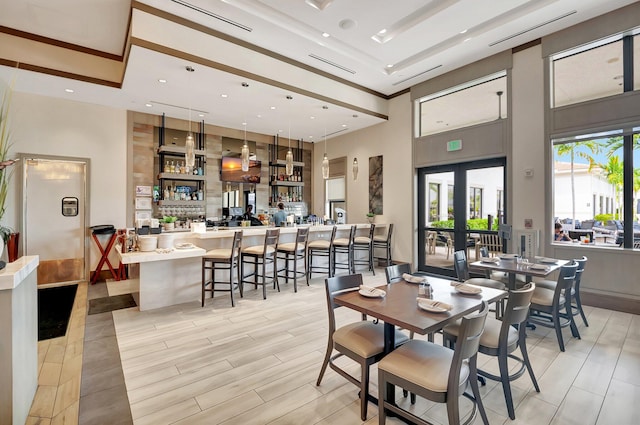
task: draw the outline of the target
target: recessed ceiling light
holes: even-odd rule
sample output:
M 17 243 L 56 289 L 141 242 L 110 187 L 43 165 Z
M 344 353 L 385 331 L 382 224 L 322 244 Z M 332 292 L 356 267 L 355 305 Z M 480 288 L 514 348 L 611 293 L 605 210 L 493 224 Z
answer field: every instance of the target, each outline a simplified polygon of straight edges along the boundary
M 226 94 L 221 94 L 222 99 L 223 98 L 227 98 L 229 96 Z
M 464 29 L 466 30 L 460 31 L 460 34 L 465 34 L 468 30 L 469 29 Z
M 386 66 L 387 68 L 391 68 L 395 65 L 391 64 L 387 64 Z
M 271 106 L 270 108 L 271 110 L 275 110 L 277 108 L 275 106 Z
M 146 103 L 145 106 L 148 107 L 152 107 L 153 105 L 149 103 Z
M 245 122 L 243 122 L 242 125 L 245 126 L 248 124 Z
M 346 124 L 342 124 L 343 129 L 344 128 L 348 126 Z
M 315 119 L 315 116 L 310 116 L 310 119 L 313 119 L 311 120 Z
M 326 38 L 330 37 L 330 34 L 325 32 L 323 32 L 322 35 L 325 39 Z
M 262 118 L 262 115 L 258 114 L 257 117 L 258 118 Z
M 313 136 L 311 135 L 308 136 L 309 139 L 313 139 Z
M 197 116 L 201 117 L 204 117 L 204 114 L 201 113 Z
M 379 31 L 378 34 L 381 35 L 385 34 L 387 31 L 387 29 L 383 29 Z
M 158 82 L 161 83 L 165 83 L 168 81 L 165 79 L 158 79 Z
M 65 92 L 70 93 L 74 93 L 74 90 L 72 89 L 67 88 L 66 90 L 65 88 Z
M 282 133 L 283 131 L 284 130 L 280 129 L 279 128 L 278 133 Z

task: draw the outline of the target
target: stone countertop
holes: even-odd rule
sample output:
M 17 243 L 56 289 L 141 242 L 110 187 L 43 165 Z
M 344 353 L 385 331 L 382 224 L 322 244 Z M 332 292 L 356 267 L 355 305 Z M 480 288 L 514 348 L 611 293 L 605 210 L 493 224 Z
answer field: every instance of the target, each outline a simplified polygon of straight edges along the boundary
M 171 252 L 161 252 L 151 251 L 145 252 L 141 251 L 121 253 L 119 246 L 116 250 L 120 259 L 123 264 L 131 264 L 170 260 L 198 257 L 202 257 L 206 254 L 206 250 L 195 246 L 193 248 L 183 249 L 174 248 Z
M 213 230 L 209 230 L 204 233 L 190 233 L 187 237 L 191 237 L 197 239 L 207 239 L 232 237 L 236 231 L 242 231 L 244 236 L 261 236 L 265 234 L 267 229 L 273 228 L 274 227 L 260 226 L 252 226 L 250 227 L 237 227 L 225 229 Z M 331 232 L 334 226 L 332 225 L 310 225 L 302 224 L 295 227 L 280 227 L 280 234 L 295 234 L 298 227 L 309 227 L 310 233 L 319 232 Z M 337 226 L 338 230 L 349 230 L 352 224 L 342 224 Z M 368 229 L 371 224 L 356 224 L 358 229 Z M 376 227 L 384 228 L 388 225 L 382 223 L 378 224 L 376 222 Z
M 0 271 L 0 290 L 14 289 L 33 271 L 36 269 L 39 264 L 39 255 L 34 255 L 32 256 L 22 256 L 15 261 L 6 265 L 4 269 Z

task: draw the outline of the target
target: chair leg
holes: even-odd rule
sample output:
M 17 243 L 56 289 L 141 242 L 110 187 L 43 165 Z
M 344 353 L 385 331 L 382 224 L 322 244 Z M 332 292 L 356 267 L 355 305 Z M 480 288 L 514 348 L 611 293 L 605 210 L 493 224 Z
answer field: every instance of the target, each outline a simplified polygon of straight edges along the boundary
M 575 300 L 577 308 L 586 327 L 589 327 L 589 325 L 583 310 L 581 300 L 579 293 L 580 292 L 576 292 L 575 296 Z
M 379 425 L 385 425 L 386 421 L 386 411 L 384 406 L 384 402 L 387 397 L 387 392 L 386 377 L 384 372 L 379 370 L 378 375 L 378 416 L 379 420 L 378 421 Z
M 205 295 L 206 277 L 206 273 L 205 264 L 203 261 L 202 272 L 202 276 L 201 301 L 201 307 L 204 307 L 205 301 Z
M 361 406 L 361 419 L 366 422 L 368 403 L 368 398 L 369 376 L 369 366 L 366 364 L 361 364 L 361 386 L 360 390 Z
M 316 384 L 318 386 L 320 385 L 323 378 L 325 372 L 329 363 L 331 354 L 333 350 L 333 342 L 331 338 L 329 338 L 327 345 L 327 349 L 325 355 L 321 368 Z
M 472 390 L 473 396 L 484 425 L 489 425 L 489 423 L 480 394 L 478 385 L 477 364 L 477 357 L 473 357 L 469 362 L 470 370 L 470 374 L 469 379 Z
M 508 358 L 506 353 L 502 353 L 502 354 L 498 356 L 498 361 L 499 365 L 500 375 L 502 385 L 508 413 L 510 419 L 515 420 L 515 414 L 513 404 L 513 399 L 511 390 L 510 385 L 508 363 L 507 365 Z
M 298 252 L 294 251 L 293 256 L 293 267 L 294 271 L 293 273 L 294 289 L 294 293 L 297 293 L 297 266 L 298 260 L 297 253 Z
M 239 260 L 236 260 L 237 273 L 238 279 L 238 285 L 241 298 L 243 298 L 243 285 L 240 272 L 240 264 Z
M 230 292 L 231 304 L 233 308 L 234 306 L 234 292 L 233 273 L 233 264 L 231 261 L 229 269 L 229 284 Z
M 263 258 L 262 265 L 262 279 L 263 295 L 263 299 L 266 299 L 266 260 L 265 262 Z M 274 263 L 274 269 L 276 268 Z M 257 264 L 256 267 L 258 267 Z
M 454 390 L 450 389 L 447 395 L 447 399 L 446 406 L 447 404 L 448 424 L 460 424 L 459 415 L 459 395 L 457 389 Z M 473 378 L 469 377 L 470 381 Z
M 525 339 L 526 337 L 525 333 L 523 329 L 519 338 L 519 345 L 522 355 L 523 362 L 529 374 L 531 380 L 537 393 L 541 391 L 540 390 L 529 359 L 528 352 Z
M 560 349 L 563 353 L 565 350 L 562 333 L 562 329 L 559 321 L 560 319 L 558 310 L 554 310 L 553 314 L 552 312 L 552 317 L 555 330 Z

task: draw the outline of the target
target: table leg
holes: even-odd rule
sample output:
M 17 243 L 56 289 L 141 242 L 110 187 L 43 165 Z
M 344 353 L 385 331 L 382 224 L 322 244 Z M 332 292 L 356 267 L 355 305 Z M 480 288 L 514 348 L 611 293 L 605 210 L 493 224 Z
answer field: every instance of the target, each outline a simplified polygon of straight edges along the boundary
M 395 326 L 384 321 L 384 354 L 386 355 L 390 353 L 395 347 Z M 387 383 L 387 400 L 395 403 L 395 386 L 391 384 Z

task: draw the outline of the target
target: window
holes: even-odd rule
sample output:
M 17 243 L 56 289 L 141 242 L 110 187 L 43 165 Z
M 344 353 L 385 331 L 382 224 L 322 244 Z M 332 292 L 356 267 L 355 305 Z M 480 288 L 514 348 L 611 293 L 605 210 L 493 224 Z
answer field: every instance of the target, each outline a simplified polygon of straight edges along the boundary
M 469 192 L 469 218 L 473 219 L 474 218 L 482 218 L 482 192 L 483 192 L 482 188 L 470 187 Z
M 419 100 L 419 137 L 488 122 L 507 117 L 507 80 L 505 71 L 436 93 Z
M 502 218 L 504 211 L 504 192 L 502 189 L 498 189 L 496 194 L 497 206 L 496 204 L 497 218 L 499 223 L 502 223 Z
M 620 130 L 593 137 L 589 135 L 553 141 L 554 167 L 553 183 L 554 191 L 554 216 L 564 224 L 564 228 L 571 231 L 570 235 L 575 239 L 588 230 L 592 230 L 596 244 L 614 247 L 623 246 L 625 232 L 635 235 L 630 241 L 640 241 L 640 229 L 638 225 L 637 196 L 637 188 L 640 184 L 640 168 L 635 167 L 630 172 L 634 187 L 626 187 L 625 161 L 640 165 L 640 141 L 638 132 L 627 134 Z M 632 157 L 625 159 L 624 150 L 625 144 L 633 144 Z M 628 222 L 625 217 L 631 218 Z
M 429 183 L 429 222 L 438 221 L 440 216 L 439 214 L 440 210 L 440 184 L 436 183 Z
M 448 185 L 448 202 L 447 217 L 449 220 L 453 220 L 454 216 L 453 217 L 454 207 L 454 185 Z

